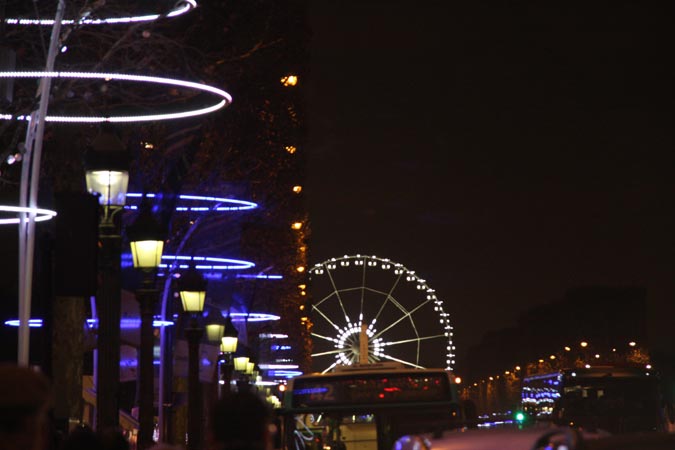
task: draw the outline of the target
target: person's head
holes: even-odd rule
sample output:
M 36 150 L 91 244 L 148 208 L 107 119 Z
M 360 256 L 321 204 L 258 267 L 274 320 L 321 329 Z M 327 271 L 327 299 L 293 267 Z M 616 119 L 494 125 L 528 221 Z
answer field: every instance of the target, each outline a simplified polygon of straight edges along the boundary
M 99 436 L 89 427 L 85 425 L 79 425 L 71 431 L 64 439 L 59 447 L 59 450 L 99 450 L 102 448 Z
M 269 450 L 271 441 L 269 427 L 271 420 L 271 410 L 267 403 L 257 395 L 251 392 L 234 392 L 225 395 L 214 404 L 212 411 L 209 432 L 209 449 L 214 450 Z
M 45 375 L 26 367 L 21 367 L 13 364 L 1 363 L 0 368 L 0 449 L 25 450 L 35 450 L 44 448 L 47 444 L 47 437 L 49 430 L 48 414 L 51 407 L 51 383 Z
M 123 432 L 119 427 L 108 427 L 100 430 L 99 429 L 98 436 L 101 443 L 101 448 L 105 450 L 130 450 L 130 445 Z

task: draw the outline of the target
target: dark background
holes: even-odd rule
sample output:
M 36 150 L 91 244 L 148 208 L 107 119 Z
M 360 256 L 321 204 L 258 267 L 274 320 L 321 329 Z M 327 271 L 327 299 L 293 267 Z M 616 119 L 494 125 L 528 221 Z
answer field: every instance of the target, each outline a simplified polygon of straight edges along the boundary
M 309 112 L 310 158 L 308 190 L 312 228 L 311 263 L 355 252 L 389 258 L 416 271 L 442 299 L 455 327 L 455 340 L 460 358 L 488 331 L 513 325 L 520 314 L 532 306 L 562 299 L 568 289 L 587 286 L 644 287 L 647 291 L 648 332 L 653 346 L 673 346 L 675 248 L 673 121 L 672 5 L 667 2 L 443 2 L 359 1 L 312 1 L 309 20 L 313 30 Z

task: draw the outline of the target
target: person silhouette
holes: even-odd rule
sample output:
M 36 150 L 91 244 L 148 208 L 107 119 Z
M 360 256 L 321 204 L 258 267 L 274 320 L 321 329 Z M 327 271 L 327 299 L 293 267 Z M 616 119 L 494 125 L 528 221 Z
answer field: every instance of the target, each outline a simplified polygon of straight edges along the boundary
M 0 366 L 0 450 L 42 450 L 48 448 L 51 427 L 49 413 L 52 406 L 52 390 L 50 380 L 43 374 L 29 368 L 3 362 Z
M 272 411 L 268 404 L 259 396 L 249 391 L 240 391 L 226 394 L 213 405 L 206 440 L 208 450 L 272 450 L 272 434 L 269 429 L 272 424 Z

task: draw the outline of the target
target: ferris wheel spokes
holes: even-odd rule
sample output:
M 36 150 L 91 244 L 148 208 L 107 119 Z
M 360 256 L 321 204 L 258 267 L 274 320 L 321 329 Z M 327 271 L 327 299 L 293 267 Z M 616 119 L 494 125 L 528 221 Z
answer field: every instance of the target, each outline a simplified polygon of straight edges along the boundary
M 401 359 L 390 356 L 391 355 L 382 354 L 381 356 L 386 359 L 402 363 L 403 364 L 416 368 L 420 369 L 424 369 L 424 367 L 413 363 L 408 361 L 405 361 Z
M 340 306 L 347 321 L 348 323 L 349 321 L 348 316 L 346 311 L 341 297 L 340 296 L 340 292 L 337 287 L 334 280 L 329 266 L 323 266 L 326 267 L 326 272 L 329 278 L 335 294 L 338 300 Z
M 313 308 L 311 309 L 317 312 L 331 325 L 337 330 L 340 330 L 339 326 L 337 325 L 325 314 L 315 305 L 311 307 Z
M 326 352 L 314 353 L 310 355 L 313 357 L 320 356 L 324 356 L 334 354 L 338 354 L 342 352 L 344 350 L 340 349 L 334 349 L 336 350 L 324 351 Z
M 336 365 L 337 367 L 338 362 L 337 361 L 331 364 L 331 365 L 321 372 L 322 374 L 331 371 Z
M 382 346 L 391 346 L 408 343 L 421 341 L 424 340 L 434 339 L 441 338 L 445 338 L 445 334 L 438 334 L 440 335 L 426 336 L 420 337 L 403 340 L 390 342 L 383 342 Z
M 430 300 L 426 300 L 420 303 L 416 307 L 409 311 L 393 322 L 388 326 L 374 335 L 373 338 L 378 338 L 384 333 L 392 328 L 398 324 L 402 321 L 408 318 L 409 319 L 412 315 L 415 312 L 431 301 Z

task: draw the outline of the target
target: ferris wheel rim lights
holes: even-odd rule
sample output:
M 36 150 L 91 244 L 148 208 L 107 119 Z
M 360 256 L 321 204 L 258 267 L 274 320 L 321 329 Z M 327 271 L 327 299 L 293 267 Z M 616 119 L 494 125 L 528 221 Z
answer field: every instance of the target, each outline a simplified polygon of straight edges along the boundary
M 52 210 L 40 208 L 27 207 L 4 205 L 0 205 L 0 212 L 12 212 L 32 214 L 36 215 L 33 220 L 36 222 L 40 222 L 49 220 L 56 216 L 57 212 Z M 15 218 L 0 218 L 0 225 L 9 224 L 19 224 L 21 220 L 20 216 Z
M 403 265 L 386 258 L 368 255 L 357 254 L 330 258 L 322 262 L 314 264 L 308 271 L 310 275 L 322 275 L 327 272 L 335 293 L 341 291 L 336 286 L 330 274 L 334 271 L 348 268 L 350 266 L 358 267 L 364 270 L 379 268 L 386 271 L 393 269 L 393 273 L 406 281 L 415 283 L 417 290 L 423 291 L 427 302 L 431 302 L 435 311 L 439 316 L 442 332 L 433 338 L 444 336 L 447 340 L 445 358 L 446 370 L 452 370 L 455 363 L 456 353 L 456 348 L 453 342 L 453 327 L 448 319 L 450 315 L 443 310 L 443 301 L 437 298 L 435 290 L 428 286 L 426 280 L 418 276 L 415 271 L 408 269 Z M 334 323 L 332 325 L 337 333 L 337 337 L 331 337 L 311 332 L 314 336 L 333 343 L 334 349 L 329 352 L 320 353 L 316 355 L 334 353 L 335 361 L 329 369 L 338 363 L 348 364 L 352 363 L 351 357 L 344 353 L 350 349 L 345 343 L 360 334 L 364 317 L 360 317 L 357 324 L 352 322 L 343 307 L 344 319 L 347 326 L 341 327 Z M 383 353 L 383 348 L 391 344 L 378 338 L 383 332 L 377 333 L 374 328 L 375 318 L 366 331 L 369 338 L 376 337 L 373 341 L 369 341 L 369 348 L 375 356 L 400 362 L 413 366 L 422 367 L 407 361 L 399 360 Z M 323 301 L 335 297 L 330 295 L 312 306 L 312 311 L 319 311 L 319 314 L 325 318 L 325 314 L 321 312 L 319 306 Z M 341 302 L 339 294 L 336 298 Z M 384 331 L 391 327 L 385 327 Z
M 48 115 L 44 118 L 46 122 L 66 123 L 100 123 L 104 122 L 117 123 L 123 123 L 145 121 L 158 121 L 192 117 L 211 113 L 229 105 L 232 101 L 231 95 L 223 90 L 206 84 L 170 78 L 131 74 L 94 72 L 28 71 L 6 71 L 0 73 L 0 78 L 56 78 L 79 79 L 95 79 L 149 83 L 167 85 L 193 89 L 212 94 L 221 100 L 207 107 L 171 113 L 106 116 L 66 116 Z M 30 115 L 20 115 L 4 114 L 0 112 L 0 120 L 11 120 L 30 121 Z
M 162 17 L 162 14 L 146 14 L 146 15 L 119 17 L 112 17 L 96 19 L 89 19 L 85 16 L 78 19 L 62 19 L 61 25 L 108 25 L 147 22 L 154 21 Z M 6 18 L 5 23 L 9 25 L 32 26 L 54 26 L 55 20 L 51 19 L 36 19 L 14 18 Z M 173 9 L 164 15 L 171 18 L 182 15 L 197 7 L 197 2 L 194 0 L 184 0 L 176 3 Z

